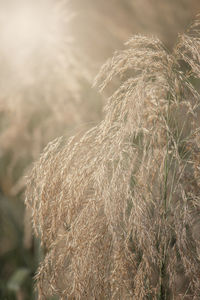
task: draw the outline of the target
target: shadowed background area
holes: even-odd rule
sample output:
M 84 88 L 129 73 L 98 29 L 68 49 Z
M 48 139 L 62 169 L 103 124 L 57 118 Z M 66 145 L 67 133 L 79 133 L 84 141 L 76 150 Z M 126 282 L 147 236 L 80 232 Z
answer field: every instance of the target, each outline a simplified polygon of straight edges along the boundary
M 38 263 L 43 255 L 40 251 L 36 241 L 32 237 L 29 214 L 24 215 L 24 200 L 25 178 L 32 166 L 33 161 L 37 160 L 44 147 L 53 139 L 62 135 L 68 137 L 77 132 L 82 132 L 97 124 L 104 116 L 102 109 L 106 100 L 92 86 L 93 80 L 100 67 L 108 57 L 112 56 L 115 50 L 124 48 L 124 44 L 133 34 L 154 34 L 160 38 L 168 49 L 172 49 L 178 34 L 183 32 L 200 9 L 200 2 L 196 0 L 169 0 L 165 1 L 153 0 L 79 0 L 68 1 L 36 0 L 17 1 L 16 0 L 0 1 L 0 267 L 0 299 L 25 300 L 37 298 L 33 290 L 33 279 Z

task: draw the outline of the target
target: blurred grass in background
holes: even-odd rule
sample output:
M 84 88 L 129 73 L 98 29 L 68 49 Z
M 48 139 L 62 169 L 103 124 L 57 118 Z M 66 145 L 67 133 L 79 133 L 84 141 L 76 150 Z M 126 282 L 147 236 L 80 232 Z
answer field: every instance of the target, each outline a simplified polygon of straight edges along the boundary
M 91 88 L 93 78 L 101 65 L 115 50 L 123 47 L 123 43 L 132 35 L 136 33 L 147 33 L 158 35 L 168 48 L 171 48 L 177 36 L 178 32 L 182 32 L 200 8 L 199 0 L 160 1 L 134 0 L 74 0 L 68 3 L 57 1 L 38 1 L 36 6 L 32 0 L 23 2 L 9 1 L 4 4 L 0 3 L 0 89 L 0 256 L 0 299 L 24 300 L 37 298 L 33 291 L 33 279 L 41 254 L 38 249 L 37 242 L 32 239 L 29 216 L 24 217 L 24 199 L 25 177 L 46 144 L 54 138 L 63 134 L 69 136 L 76 132 L 92 126 L 102 119 L 102 108 L 104 101 L 95 90 Z M 19 21 L 12 22 L 16 12 L 24 11 L 24 7 L 30 12 L 34 22 L 30 24 L 30 29 L 21 36 L 16 30 Z M 42 20 L 47 20 L 44 24 L 40 23 L 39 36 L 38 40 L 34 29 L 39 20 L 37 15 L 40 10 Z

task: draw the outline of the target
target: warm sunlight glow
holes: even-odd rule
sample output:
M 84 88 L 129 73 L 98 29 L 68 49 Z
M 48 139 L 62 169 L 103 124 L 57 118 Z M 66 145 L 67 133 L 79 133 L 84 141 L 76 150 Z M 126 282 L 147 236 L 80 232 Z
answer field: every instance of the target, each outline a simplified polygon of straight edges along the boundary
M 30 70 L 35 64 L 44 63 L 45 60 L 52 60 L 57 54 L 60 48 L 62 48 L 66 41 L 67 36 L 65 32 L 67 24 L 66 16 L 61 7 L 56 4 L 52 1 L 42 1 L 34 2 L 24 1 L 13 3 L 16 1 L 8 1 L 1 10 L 0 15 L 0 29 L 1 57 L 3 57 L 3 62 L 7 64 L 12 72 L 12 76 L 19 74 L 27 79 L 30 75 Z

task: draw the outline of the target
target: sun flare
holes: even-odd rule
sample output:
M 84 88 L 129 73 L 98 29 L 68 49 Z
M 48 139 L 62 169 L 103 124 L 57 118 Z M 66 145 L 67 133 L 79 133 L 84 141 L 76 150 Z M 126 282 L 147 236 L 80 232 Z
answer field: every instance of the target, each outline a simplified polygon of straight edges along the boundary
M 53 61 L 55 57 L 58 57 L 58 53 L 66 46 L 67 42 L 67 33 L 66 33 L 68 18 L 66 18 L 66 13 L 64 13 L 64 8 L 52 1 L 34 1 L 36 2 L 24 1 L 12 4 L 8 1 L 1 10 L 0 15 L 0 40 L 1 44 L 0 49 L 1 64 L 3 64 L 3 69 L 6 69 L 7 73 L 11 72 L 14 77 L 18 76 L 26 78 L 29 78 L 33 71 L 33 66 L 38 65 L 42 66 L 46 60 Z

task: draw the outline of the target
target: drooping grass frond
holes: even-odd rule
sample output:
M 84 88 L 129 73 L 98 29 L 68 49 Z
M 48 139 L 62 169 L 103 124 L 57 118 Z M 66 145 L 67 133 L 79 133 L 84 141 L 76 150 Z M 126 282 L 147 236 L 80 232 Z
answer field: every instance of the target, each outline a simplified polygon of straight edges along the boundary
M 38 270 L 37 279 L 39 299 L 44 299 L 50 295 L 58 295 L 62 299 L 181 299 L 198 299 L 200 292 L 200 271 L 199 253 L 200 249 L 199 226 L 199 139 L 199 95 L 190 82 L 187 69 L 181 69 L 183 61 L 190 65 L 198 77 L 198 65 L 195 47 L 199 47 L 198 39 L 194 41 L 194 48 L 187 46 L 186 38 L 181 36 L 173 52 L 169 53 L 158 39 L 144 37 L 139 35 L 130 39 L 125 50 L 115 53 L 114 57 L 103 66 L 96 80 L 102 91 L 113 81 L 120 83 L 109 99 L 105 109 L 106 113 L 105 118 L 100 124 L 82 135 L 73 137 L 67 141 L 63 138 L 58 139 L 49 144 L 36 164 L 28 181 L 26 203 L 32 210 L 33 224 L 36 235 L 40 237 L 46 252 L 45 257 Z

